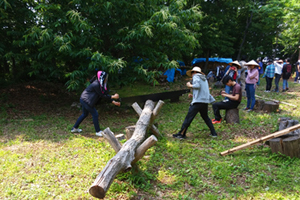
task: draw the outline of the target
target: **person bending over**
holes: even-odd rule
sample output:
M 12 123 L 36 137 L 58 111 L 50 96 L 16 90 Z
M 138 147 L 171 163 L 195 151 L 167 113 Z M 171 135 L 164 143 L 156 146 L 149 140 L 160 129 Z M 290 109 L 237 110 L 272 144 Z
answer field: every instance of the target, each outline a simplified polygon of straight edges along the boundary
M 227 75 L 223 79 L 223 84 L 233 88 L 232 94 L 229 94 L 224 91 L 221 92 L 222 97 L 228 97 L 229 101 L 223 102 L 225 101 L 217 102 L 212 105 L 215 117 L 216 118 L 212 120 L 212 123 L 215 124 L 221 123 L 222 119 L 221 115 L 220 114 L 220 110 L 225 109 L 230 109 L 237 108 L 241 101 L 242 97 L 241 88 L 239 84 L 233 80 L 233 78 Z

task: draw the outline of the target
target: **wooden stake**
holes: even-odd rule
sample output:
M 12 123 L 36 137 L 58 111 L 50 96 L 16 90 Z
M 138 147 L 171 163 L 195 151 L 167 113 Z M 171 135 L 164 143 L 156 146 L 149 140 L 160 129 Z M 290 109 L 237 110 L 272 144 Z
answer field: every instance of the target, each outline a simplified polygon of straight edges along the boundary
M 134 164 L 144 156 L 145 152 L 157 142 L 157 138 L 153 135 L 152 135 L 144 141 L 137 149 L 135 154 L 135 158 L 132 162 L 131 164 L 133 165 Z
M 118 150 L 120 150 L 122 146 L 115 136 L 113 132 L 111 131 L 109 127 L 107 128 L 102 132 L 104 132 L 103 136 L 109 143 L 115 151 L 116 153 L 120 151 Z
M 300 128 L 300 124 L 297 124 L 297 125 L 290 127 L 280 131 L 278 131 L 274 133 L 263 137 L 255 140 L 251 142 L 238 146 L 226 151 L 220 153 L 220 155 L 224 156 L 239 150 L 246 148 L 255 144 L 257 144 L 270 139 L 278 137 L 282 135 L 284 135 L 288 133 L 296 130 Z
M 162 135 L 160 133 L 156 126 L 152 124 L 150 127 L 150 129 L 155 136 L 158 137 Z M 133 110 L 134 109 L 140 117 L 142 110 L 136 101 L 133 105 L 132 103 Z M 155 112 L 156 116 L 155 114 L 156 117 L 158 113 L 162 106 L 163 106 L 164 102 L 160 100 L 157 104 L 155 108 L 156 111 Z M 154 121 L 155 117 L 153 118 L 152 116 L 150 124 Z

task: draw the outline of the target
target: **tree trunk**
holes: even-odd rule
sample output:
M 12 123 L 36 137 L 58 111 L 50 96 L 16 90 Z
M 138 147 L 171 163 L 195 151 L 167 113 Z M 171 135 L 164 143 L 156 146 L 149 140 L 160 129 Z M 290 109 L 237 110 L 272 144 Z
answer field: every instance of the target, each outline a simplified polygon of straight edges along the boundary
M 120 150 L 113 158 L 109 160 L 107 164 L 97 177 L 89 190 L 90 194 L 95 197 L 100 198 L 104 198 L 106 193 L 117 174 L 121 171 L 127 171 L 131 169 L 131 163 L 135 158 L 135 154 L 136 150 L 141 143 L 145 140 L 146 132 L 151 119 L 152 113 L 153 108 L 154 110 L 154 102 L 150 100 L 145 102 L 145 106 L 136 124 L 136 128 L 132 136 L 129 140 L 125 142 Z
M 266 113 L 277 112 L 279 108 L 279 104 L 271 101 L 268 101 L 264 103 L 263 111 L 268 112 Z
M 249 27 L 252 21 L 253 16 L 253 12 L 251 12 L 250 18 L 251 19 L 247 18 L 246 25 L 243 38 L 242 42 L 240 46 L 239 51 L 237 58 L 237 60 L 240 60 L 241 50 L 242 52 L 243 44 L 244 44 L 246 40 L 246 36 L 248 32 Z

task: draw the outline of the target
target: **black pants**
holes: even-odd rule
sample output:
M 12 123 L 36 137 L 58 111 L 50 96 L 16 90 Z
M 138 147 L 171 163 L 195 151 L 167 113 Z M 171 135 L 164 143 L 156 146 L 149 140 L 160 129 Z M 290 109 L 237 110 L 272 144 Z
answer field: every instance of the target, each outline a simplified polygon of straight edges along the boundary
M 230 100 L 226 102 L 221 101 L 223 102 L 218 102 L 213 104 L 212 107 L 213 105 L 214 116 L 215 114 L 215 120 L 220 121 L 222 117 L 221 118 L 220 111 L 220 110 L 225 109 L 230 109 L 237 108 L 240 102 L 236 101 L 230 101 Z
M 213 125 L 210 118 L 208 116 L 208 104 L 206 103 L 195 103 L 192 105 L 190 105 L 189 110 L 186 116 L 181 128 L 180 133 L 185 136 L 188 128 L 198 112 L 199 112 L 202 118 L 206 124 L 209 128 L 211 132 L 211 134 L 216 135 L 216 133 Z
M 273 78 L 266 77 L 266 90 L 269 91 L 271 90 Z

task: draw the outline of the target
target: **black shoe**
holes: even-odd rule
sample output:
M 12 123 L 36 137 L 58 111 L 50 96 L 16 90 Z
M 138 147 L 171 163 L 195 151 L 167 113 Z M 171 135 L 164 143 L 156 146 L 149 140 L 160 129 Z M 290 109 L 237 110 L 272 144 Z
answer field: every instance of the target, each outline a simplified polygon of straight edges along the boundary
M 217 137 L 217 134 L 211 134 L 208 136 L 215 138 Z
M 187 136 L 180 134 L 182 133 L 176 133 L 178 134 L 173 134 L 173 137 L 176 138 L 181 139 L 185 139 L 186 137 Z

